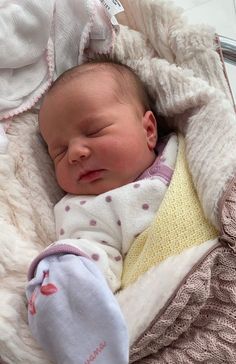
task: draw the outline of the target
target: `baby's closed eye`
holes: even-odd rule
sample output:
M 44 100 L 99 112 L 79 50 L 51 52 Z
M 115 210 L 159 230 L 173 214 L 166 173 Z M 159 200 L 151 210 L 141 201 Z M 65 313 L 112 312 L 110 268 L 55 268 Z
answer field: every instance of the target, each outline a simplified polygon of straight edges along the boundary
M 63 146 L 63 147 L 58 148 L 51 151 L 49 149 L 49 153 L 52 159 L 54 160 L 58 158 L 58 157 L 62 157 L 66 152 L 67 150 L 67 146 Z
M 91 128 L 91 130 L 88 130 L 87 135 L 89 137 L 94 137 L 102 135 L 106 130 L 108 128 L 113 124 L 107 124 L 109 125 L 100 126 L 102 127 Z

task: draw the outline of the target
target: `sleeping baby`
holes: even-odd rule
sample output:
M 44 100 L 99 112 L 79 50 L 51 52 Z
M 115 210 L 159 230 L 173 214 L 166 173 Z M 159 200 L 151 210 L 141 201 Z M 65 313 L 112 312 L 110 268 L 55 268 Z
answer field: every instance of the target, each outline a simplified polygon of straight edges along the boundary
M 173 134 L 159 142 L 155 115 L 151 110 L 149 97 L 140 79 L 128 66 L 107 60 L 90 62 L 73 68 L 67 71 L 56 80 L 43 100 L 39 115 L 40 132 L 48 147 L 48 152 L 54 163 L 56 176 L 59 186 L 67 193 L 55 207 L 56 230 L 58 240 L 52 244 L 34 260 L 30 267 L 27 294 L 29 305 L 29 323 L 32 333 L 55 363 L 74 364 L 94 363 L 99 364 L 127 364 L 129 349 L 128 331 L 114 293 L 120 289 L 123 263 L 123 259 L 136 237 L 150 225 L 163 199 L 172 175 L 177 151 L 177 137 Z

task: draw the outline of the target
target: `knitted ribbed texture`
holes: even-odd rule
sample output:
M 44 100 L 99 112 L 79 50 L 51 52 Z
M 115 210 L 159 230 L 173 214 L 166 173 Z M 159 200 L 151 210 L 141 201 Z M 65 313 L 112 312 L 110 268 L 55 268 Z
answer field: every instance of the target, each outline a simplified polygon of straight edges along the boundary
M 156 51 L 159 57 L 167 60 L 173 64 L 175 61 L 175 55 L 170 46 L 170 34 L 178 28 L 182 30 L 186 23 L 186 22 L 181 16 L 183 10 L 172 3 L 170 7 L 169 1 L 157 0 L 122 0 L 122 3 L 124 3 L 128 19 L 133 18 L 133 22 L 136 30 L 140 31 L 144 36 L 148 38 L 152 46 Z M 146 17 L 147 13 L 149 17 L 148 22 Z M 138 46 L 137 51 L 139 52 Z
M 236 177 L 234 177 L 229 185 L 229 186 L 222 199 L 221 204 L 221 241 L 228 244 L 236 254 Z
M 221 107 L 217 108 L 217 98 L 207 105 L 203 106 L 198 115 L 192 116 L 189 120 L 189 124 L 187 132 L 186 145 L 187 159 L 190 166 L 194 182 L 198 192 L 204 210 L 208 217 L 215 225 L 219 227 L 218 214 L 219 216 L 218 204 L 227 183 L 234 175 L 236 171 L 236 153 L 228 152 L 234 150 L 236 143 L 236 119 L 233 111 L 229 110 L 227 102 L 223 103 L 222 100 L 218 99 L 218 104 L 221 103 Z M 222 139 L 228 142 L 222 143 Z M 219 162 L 219 155 L 221 160 Z
M 235 313 L 236 295 L 236 261 L 231 249 L 220 247 L 214 250 L 187 279 L 178 291 L 176 295 L 162 314 L 154 320 L 148 331 L 143 334 L 132 347 L 130 353 L 130 363 L 143 364 L 190 364 L 205 363 L 210 364 L 235 363 L 236 353 L 236 317 Z
M 126 37 L 127 29 L 122 27 L 114 51 L 119 59 L 133 67 L 146 84 L 149 91 L 155 99 L 157 110 L 162 114 L 168 117 L 173 117 L 170 125 L 187 134 L 186 143 L 187 157 L 194 183 L 204 210 L 205 214 L 214 225 L 219 229 L 218 212 L 218 204 L 227 181 L 232 178 L 236 170 L 236 153 L 229 153 L 236 144 L 236 119 L 219 56 L 215 50 L 214 33 L 211 28 L 203 27 L 194 32 L 194 28 L 183 24 L 179 13 L 162 1 L 154 0 L 131 0 L 130 4 L 134 7 L 137 28 L 141 30 L 146 37 L 146 44 L 153 46 L 158 55 L 163 55 L 167 59 L 162 59 L 155 57 L 149 52 L 150 46 L 144 48 L 144 38 L 136 33 L 135 44 L 136 51 L 134 55 L 134 45 L 130 44 L 132 38 Z M 227 143 L 220 142 L 223 136 Z M 132 57 L 128 57 L 130 48 Z M 144 19 L 150 19 L 146 23 Z
M 216 49 L 215 34 L 214 29 L 206 25 L 190 25 L 182 28 L 181 32 L 178 30 L 172 32 L 170 38 L 170 46 L 175 55 L 175 63 L 183 68 L 193 70 L 194 76 L 198 77 L 206 81 L 210 86 L 214 86 L 215 88 L 223 91 L 227 95 L 230 100 L 231 96 L 227 82 L 223 73 L 218 71 L 224 69 L 221 60 L 215 49 Z M 198 36 L 195 35 L 197 31 Z M 206 49 L 207 51 L 207 58 L 206 55 Z
M 131 19 L 131 26 L 140 31 L 156 51 L 159 58 L 167 60 L 170 63 L 174 63 L 182 67 L 193 71 L 195 75 L 207 81 L 210 85 L 222 90 L 230 97 L 228 86 L 222 70 L 222 63 L 215 49 L 216 47 L 214 29 L 206 25 L 191 25 L 187 24 L 186 20 L 183 16 L 183 9 L 179 8 L 176 4 L 169 4 L 169 1 L 157 0 L 122 0 L 126 10 L 127 20 Z M 138 59 L 137 55 L 141 50 L 136 47 L 136 56 L 132 59 Z M 145 20 L 148 16 L 148 21 Z

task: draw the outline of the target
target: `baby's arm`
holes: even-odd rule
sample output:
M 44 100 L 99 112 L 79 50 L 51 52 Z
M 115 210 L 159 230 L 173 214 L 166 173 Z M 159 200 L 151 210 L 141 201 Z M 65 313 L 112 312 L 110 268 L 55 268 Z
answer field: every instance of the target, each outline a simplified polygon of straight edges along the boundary
M 85 362 L 96 358 L 96 363 L 128 364 L 128 335 L 126 326 L 118 304 L 107 284 L 108 280 L 113 291 L 120 287 L 120 279 L 122 268 L 122 256 L 127 252 L 135 237 L 149 226 L 155 213 L 163 198 L 166 186 L 158 180 L 142 180 L 102 195 L 93 203 L 92 198 L 74 200 L 67 197 L 62 200 L 56 208 L 57 232 L 59 240 L 51 245 L 34 260 L 29 271 L 29 283 L 27 287 L 27 295 L 29 302 L 29 321 L 31 330 L 44 349 L 49 352 L 56 363 L 72 363 Z
M 122 257 L 118 249 L 108 245 L 108 243 L 104 241 L 83 238 L 75 239 L 62 239 L 57 241 L 52 244 L 46 249 L 38 256 L 34 260 L 31 265 L 29 272 L 29 277 L 33 276 L 39 262 L 44 259 L 51 256 L 59 256 L 68 254 L 72 254 L 78 256 L 84 257 L 88 259 L 99 268 L 100 271 L 106 279 L 109 286 L 113 293 L 119 289 L 120 285 L 122 270 Z M 99 237 L 99 233 L 95 234 Z M 86 232 L 83 233 L 86 235 Z
M 55 209 L 56 229 L 58 240 L 49 247 L 49 250 L 53 249 L 53 255 L 58 249 L 63 250 L 68 250 L 72 249 L 78 255 L 86 256 L 98 267 L 105 277 L 113 293 L 120 288 L 123 261 L 122 258 L 122 230 L 119 219 L 119 213 L 113 208 L 114 204 L 109 194 L 104 194 L 99 196 L 89 196 L 83 197 L 67 195 L 56 205 Z
M 122 257 L 126 254 L 135 238 L 150 225 L 163 197 L 167 187 L 160 179 L 149 179 L 131 183 L 98 196 L 87 196 L 83 197 L 67 195 L 59 203 L 55 208 L 56 226 L 58 241 L 54 243 L 53 250 L 66 244 L 67 250 L 70 246 L 77 250 L 77 255 L 84 255 L 89 258 L 97 265 L 104 275 L 109 285 L 113 292 L 117 291 L 120 287 L 123 261 Z
M 120 308 L 103 275 L 93 262 L 85 257 L 67 253 L 47 256 L 40 261 L 27 287 L 27 297 L 29 302 L 28 315 L 30 328 L 34 336 L 43 348 L 57 364 L 63 364 L 68 363 L 73 364 L 89 362 L 95 360 L 97 364 L 111 363 L 116 364 L 127 364 L 129 347 L 127 329 Z
M 107 214 L 109 209 L 98 210 L 93 203 L 89 204 L 81 212 L 80 200 L 66 197 L 55 207 L 58 241 L 52 244 L 33 261 L 29 273 L 29 283 L 27 287 L 27 294 L 29 302 L 29 322 L 32 333 L 41 345 L 58 364 L 67 363 L 75 364 L 96 359 L 96 363 L 127 364 L 129 351 L 128 334 L 122 313 L 113 292 L 120 287 L 120 278 L 122 269 L 121 248 L 121 239 L 120 227 L 117 223 L 117 230 L 112 223 L 114 218 L 111 213 Z
M 74 364 L 95 360 L 99 364 L 107 363 L 120 364 L 127 364 L 129 348 L 128 333 L 125 322 L 118 303 L 112 292 L 119 288 L 122 268 L 122 261 L 120 253 L 120 245 L 113 242 L 113 237 L 120 241 L 121 237 L 112 229 L 111 219 L 105 219 L 106 223 L 101 224 L 104 219 L 98 219 L 99 211 L 95 209 L 97 213 L 96 222 L 99 228 L 95 224 L 95 216 L 86 211 L 82 214 L 70 214 L 71 210 L 75 212 L 76 208 L 74 204 L 70 202 L 70 209 L 67 200 L 60 204 L 59 215 L 56 214 L 59 240 L 52 244 L 37 257 L 31 265 L 29 272 L 29 282 L 27 288 L 27 295 L 29 303 L 29 309 L 28 314 L 31 331 L 44 350 L 48 352 L 53 360 L 59 364 L 69 363 Z M 84 223 L 89 217 L 91 224 Z M 107 281 L 110 281 L 111 290 L 108 285 Z

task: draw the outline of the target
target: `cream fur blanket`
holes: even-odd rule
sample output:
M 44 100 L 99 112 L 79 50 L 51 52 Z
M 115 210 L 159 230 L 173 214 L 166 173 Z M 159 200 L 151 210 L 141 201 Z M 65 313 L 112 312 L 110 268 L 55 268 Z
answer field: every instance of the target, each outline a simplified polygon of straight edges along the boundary
M 219 229 L 221 224 L 219 210 L 219 202 L 230 180 L 234 177 L 236 170 L 236 153 L 232 153 L 236 144 L 236 120 L 226 81 L 223 73 L 221 61 L 215 49 L 213 30 L 203 26 L 195 27 L 189 26 L 181 15 L 181 11 L 175 8 L 170 1 L 148 0 L 127 0 L 124 4 L 128 12 L 128 20 L 135 14 L 135 31 L 123 26 L 115 41 L 114 52 L 120 60 L 134 67 L 146 83 L 150 91 L 155 98 L 158 111 L 166 117 L 170 125 L 174 125 L 184 133 L 186 142 L 186 154 L 193 180 L 206 216 Z M 51 163 L 37 130 L 37 113 L 28 112 L 15 118 L 9 130 L 9 154 L 0 156 L 0 290 L 0 362 L 10 364 L 49 364 L 49 360 L 32 338 L 27 325 L 27 315 L 26 300 L 24 292 L 27 270 L 32 259 L 55 238 L 53 206 L 61 197 L 63 193 L 57 188 Z M 197 363 L 198 359 L 191 352 L 185 361 L 180 361 L 173 340 L 177 340 L 178 336 L 166 336 L 164 340 L 159 339 L 159 348 L 150 347 L 143 339 L 143 334 L 148 333 L 154 322 L 162 313 L 166 315 L 158 326 L 162 336 L 167 327 L 173 330 L 175 322 L 172 314 L 168 309 L 181 293 L 179 287 L 184 278 L 198 262 L 198 255 L 189 265 L 185 264 L 176 270 L 176 257 L 170 260 L 168 265 L 154 267 L 128 288 L 118 294 L 117 298 L 125 315 L 130 332 L 131 362 L 143 363 Z M 212 361 L 207 357 L 208 363 L 223 363 L 226 356 L 216 344 Z M 197 349 L 197 341 L 192 337 L 190 343 L 194 340 L 195 352 Z M 196 292 L 206 292 L 195 285 Z M 191 251 L 186 253 L 184 262 L 188 262 L 188 255 Z M 206 246 L 206 250 L 201 252 L 201 258 L 208 251 Z M 210 266 L 209 261 L 205 261 L 205 266 Z M 161 354 L 155 355 L 162 348 Z

